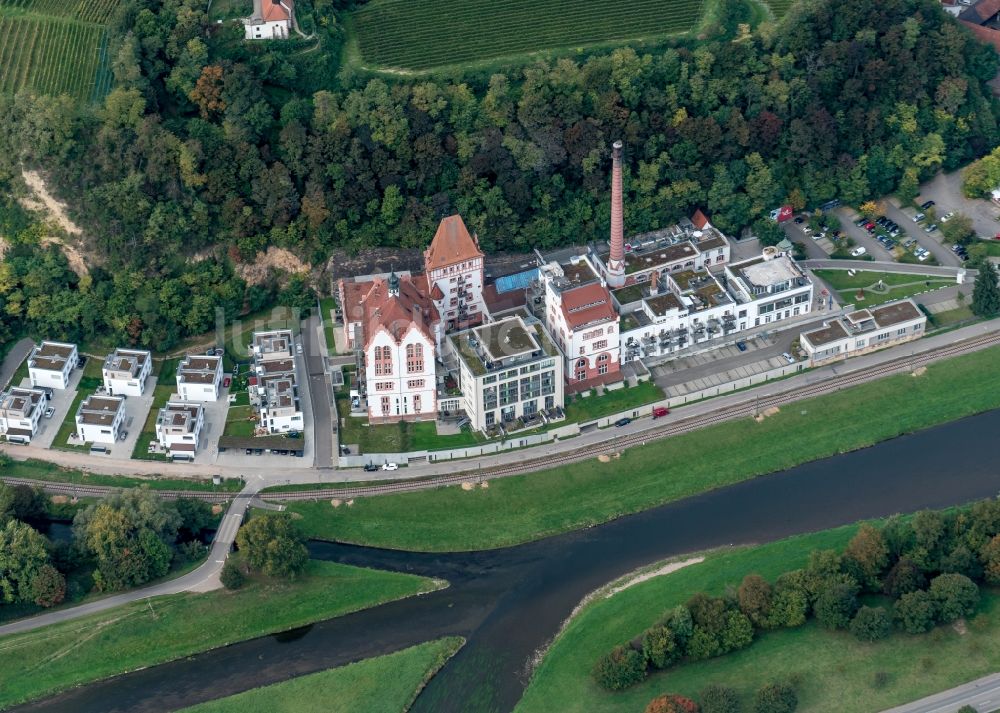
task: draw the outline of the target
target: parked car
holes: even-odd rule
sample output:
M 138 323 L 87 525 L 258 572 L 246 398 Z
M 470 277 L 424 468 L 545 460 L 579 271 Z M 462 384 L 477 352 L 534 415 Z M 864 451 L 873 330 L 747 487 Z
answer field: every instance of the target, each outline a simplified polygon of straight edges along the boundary
M 124 441 L 127 439 L 128 435 L 128 431 L 126 430 L 122 430 L 119 434 L 118 440 L 120 441 Z
M 653 419 L 656 419 L 668 415 L 669 409 L 665 407 L 654 407 L 652 411 L 652 415 Z
M 250 448 L 246 448 L 245 451 L 245 455 L 252 455 L 253 451 L 254 450 Z
M 859 257 L 867 253 L 865 246 L 858 246 L 850 252 L 853 257 Z
M 794 357 L 789 353 L 788 352 L 784 352 L 783 354 L 782 352 L 782 357 L 786 359 L 787 362 L 791 364 L 796 362 L 794 361 L 796 361 Z
M 935 202 L 933 200 L 929 200 L 927 201 L 926 201 L 920 205 L 921 210 L 926 210 L 931 207 L 935 205 Z
M 616 421 L 614 425 L 617 427 L 623 427 L 629 425 L 633 419 L 625 417 Z
M 387 462 L 382 465 L 381 470 L 386 471 L 394 471 L 398 470 L 398 464 L 391 462 Z
M 735 343 L 737 348 L 740 352 L 745 352 L 747 349 L 746 343 L 743 341 L 739 341 Z
M 955 213 L 952 211 L 945 214 L 945 215 L 940 218 L 941 223 L 945 223 L 949 221 L 950 219 L 954 217 Z
M 301 343 L 296 344 L 296 350 L 297 354 L 301 355 L 303 352 L 303 348 Z
M 925 219 L 925 214 L 921 212 L 920 212 L 913 216 L 912 220 L 919 223 Z
M 804 222 L 804 218 L 801 216 L 796 216 L 794 219 L 794 223 L 798 224 L 802 224 Z
M 54 415 L 55 411 L 53 407 L 49 407 L 45 409 L 44 414 L 43 414 L 45 418 L 50 418 Z
M 373 463 L 368 463 L 364 465 L 364 471 L 369 472 L 377 472 L 379 469 L 379 467 Z
M 339 448 L 342 455 L 350 455 L 351 453 L 350 447 L 342 444 L 341 444 Z
M 924 228 L 925 232 L 930 233 L 937 229 L 937 224 L 933 224 L 928 225 Z

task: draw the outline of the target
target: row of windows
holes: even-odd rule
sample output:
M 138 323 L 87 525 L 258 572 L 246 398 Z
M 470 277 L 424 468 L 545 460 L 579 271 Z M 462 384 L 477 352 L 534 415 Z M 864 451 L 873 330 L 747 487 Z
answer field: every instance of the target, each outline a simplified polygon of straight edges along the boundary
M 381 409 L 381 415 L 386 416 L 391 415 L 391 398 L 388 396 L 382 396 L 380 401 Z M 400 399 L 395 399 L 395 415 L 399 415 L 409 413 L 408 409 L 407 398 L 403 396 L 402 403 L 402 410 L 401 412 Z M 413 407 L 413 413 L 421 413 L 421 395 L 413 395 L 412 399 Z

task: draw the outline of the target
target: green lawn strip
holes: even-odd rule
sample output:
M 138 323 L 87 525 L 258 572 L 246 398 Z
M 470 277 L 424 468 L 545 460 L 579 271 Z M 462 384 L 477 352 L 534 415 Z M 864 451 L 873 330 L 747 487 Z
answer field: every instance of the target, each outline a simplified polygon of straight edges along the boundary
M 612 391 L 606 390 L 602 396 L 591 395 L 585 398 L 578 396 L 565 406 L 566 422 L 579 422 L 588 421 L 624 411 L 660 400 L 665 397 L 663 390 L 651 381 L 644 381 L 633 387 L 626 387 Z
M 884 272 L 861 270 L 857 271 L 854 276 L 849 275 L 847 270 L 831 269 L 819 269 L 813 271 L 813 274 L 822 279 L 837 291 L 849 289 L 866 288 L 877 283 L 881 280 L 887 286 L 901 285 L 933 279 L 926 276 L 906 273 Z
M 76 424 L 75 419 L 77 411 L 80 405 L 85 399 L 96 391 L 96 388 L 82 388 L 82 385 L 78 390 L 76 395 L 69 408 L 65 418 L 58 430 L 50 448 L 62 450 L 85 450 L 90 447 L 77 441 L 73 444 L 69 443 L 69 436 L 76 431 Z
M 369 425 L 366 418 L 350 416 L 350 399 L 345 396 L 337 399 L 337 410 L 344 420 L 340 435 L 340 442 L 344 444 L 358 444 L 362 453 L 397 453 L 424 450 L 438 450 L 473 446 L 486 442 L 486 438 L 466 427 L 458 434 L 439 435 L 435 421 L 409 422 Z
M 28 363 L 28 356 L 26 356 L 13 374 L 9 383 L 11 387 L 19 387 L 22 381 L 29 378 Z
M 850 450 L 1000 406 L 1000 380 L 983 378 L 995 366 L 1000 346 L 930 365 L 924 376 L 898 375 L 799 402 L 760 422 L 748 418 L 711 426 L 644 446 L 628 448 L 619 459 L 604 464 L 594 459 L 541 472 L 493 480 L 488 488 L 465 491 L 457 487 L 355 500 L 353 507 L 333 509 L 328 503 L 292 503 L 288 508 L 304 516 L 300 524 L 311 536 L 386 547 L 430 551 L 447 551 L 501 547 L 591 525 L 705 491 Z
M 424 685 L 464 643 L 460 637 L 450 637 L 422 644 L 390 654 L 360 661 L 346 666 L 299 677 L 287 681 L 184 709 L 178 713 L 357 713 L 399 713 L 408 709 Z
M 621 692 L 609 693 L 592 682 L 589 672 L 599 656 L 651 626 L 668 607 L 682 603 L 699 590 L 718 595 L 750 573 L 759 573 L 772 582 L 779 573 L 803 566 L 811 549 L 842 548 L 856 530 L 856 525 L 797 537 L 758 547 L 710 554 L 705 561 L 635 585 L 609 598 L 598 596 L 578 614 L 554 642 L 533 677 L 515 713 L 532 713 L 559 709 L 560 713 L 622 713 L 642 710 L 651 699 L 665 692 L 695 697 L 709 683 L 734 687 L 742 698 L 743 710 L 751 710 L 752 693 L 765 682 L 793 679 L 801 710 L 819 713 L 867 713 L 911 701 L 995 671 L 1000 654 L 1000 591 L 985 590 L 980 613 L 968 623 L 968 633 L 960 634 L 952 627 L 940 627 L 925 635 L 909 635 L 896 631 L 887 639 L 873 644 L 861 643 L 846 631 L 830 632 L 811 621 L 801 628 L 760 633 L 749 648 L 714 659 L 683 663 L 664 672 L 653 673 L 645 682 Z M 876 683 L 876 673 L 887 682 Z
M 147 487 L 154 490 L 177 490 L 237 492 L 243 487 L 239 478 L 225 478 L 220 486 L 215 486 L 208 480 L 187 479 L 177 478 L 173 479 L 153 476 L 148 479 L 111 475 L 104 475 L 63 468 L 51 463 L 35 460 L 14 461 L 3 469 L 3 476 L 51 482 L 74 483 L 85 485 L 116 487 Z
M 244 405 L 242 406 L 231 406 L 228 410 L 223 435 L 229 436 L 252 437 L 257 423 L 251 419 L 254 411 L 251 405 Z
M 320 316 L 323 322 L 326 344 L 329 354 L 333 355 L 337 353 L 334 332 L 334 321 L 331 312 L 336 306 L 336 300 L 332 297 L 328 297 L 320 300 Z
M 930 319 L 935 328 L 941 328 L 968 321 L 973 321 L 976 317 L 969 306 L 962 306 L 961 307 L 932 314 Z
M 851 289 L 838 291 L 843 301 L 854 304 L 859 307 L 872 307 L 888 302 L 902 299 L 930 291 L 954 285 L 954 281 L 936 280 L 929 280 L 912 285 L 903 285 L 891 288 L 885 292 L 878 292 L 866 290 L 864 294 L 864 299 L 856 299 L 856 291 Z
M 178 594 L 141 601 L 83 618 L 0 638 L 0 667 L 4 672 L 5 685 L 0 691 L 0 708 L 54 693 L 73 686 L 187 656 L 239 641 L 294 628 L 440 587 L 439 582 L 410 575 L 357 568 L 339 564 L 313 561 L 303 576 L 290 582 L 254 581 L 234 592 L 223 590 L 202 594 Z

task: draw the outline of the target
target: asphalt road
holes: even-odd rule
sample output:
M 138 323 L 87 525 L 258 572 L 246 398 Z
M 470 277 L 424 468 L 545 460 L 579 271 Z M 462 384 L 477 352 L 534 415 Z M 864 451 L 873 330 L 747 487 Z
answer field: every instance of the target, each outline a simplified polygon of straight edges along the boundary
M 322 348 L 322 341 L 317 337 L 318 331 L 322 329 L 322 323 L 317 315 L 311 315 L 304 323 L 301 335 L 307 374 L 307 381 L 312 409 L 314 454 L 314 467 L 324 469 L 333 468 L 333 439 L 330 397 L 330 387 L 324 361 L 327 353 Z
M 18 367 L 29 354 L 34 344 L 32 340 L 27 338 L 23 338 L 14 344 L 4 359 L 0 371 L 0 390 L 5 389 L 8 382 L 13 376 Z
M 964 706 L 969 705 L 981 713 L 988 713 L 992 711 L 1000 710 L 1000 673 L 987 676 L 911 703 L 889 709 L 882 713 L 954 713 Z

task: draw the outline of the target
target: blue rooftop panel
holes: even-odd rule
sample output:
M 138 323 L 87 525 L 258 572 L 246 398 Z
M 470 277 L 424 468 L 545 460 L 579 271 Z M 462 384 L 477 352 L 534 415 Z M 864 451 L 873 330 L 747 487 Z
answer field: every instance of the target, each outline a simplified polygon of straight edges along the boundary
M 526 289 L 532 280 L 537 278 L 539 274 L 539 269 L 535 268 L 530 270 L 500 277 L 495 282 L 497 293 L 500 294 L 519 289 Z

